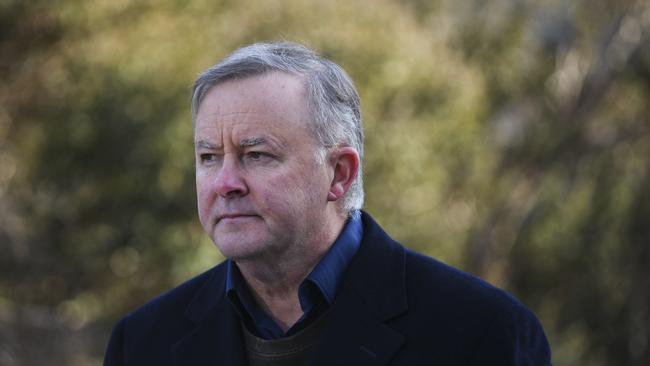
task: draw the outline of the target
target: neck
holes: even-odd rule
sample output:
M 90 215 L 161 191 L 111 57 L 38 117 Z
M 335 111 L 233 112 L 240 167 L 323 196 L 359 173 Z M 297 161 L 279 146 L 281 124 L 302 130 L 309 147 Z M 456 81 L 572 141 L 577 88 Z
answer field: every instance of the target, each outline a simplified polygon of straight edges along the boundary
M 303 315 L 298 296 L 298 287 L 329 249 L 340 233 L 345 222 L 345 217 L 337 217 L 329 222 L 322 223 L 320 233 L 311 237 L 319 239 L 308 242 L 296 244 L 294 250 L 267 258 L 259 258 L 247 260 L 240 260 L 236 262 L 257 303 L 267 314 L 273 318 L 283 331 L 287 331 Z

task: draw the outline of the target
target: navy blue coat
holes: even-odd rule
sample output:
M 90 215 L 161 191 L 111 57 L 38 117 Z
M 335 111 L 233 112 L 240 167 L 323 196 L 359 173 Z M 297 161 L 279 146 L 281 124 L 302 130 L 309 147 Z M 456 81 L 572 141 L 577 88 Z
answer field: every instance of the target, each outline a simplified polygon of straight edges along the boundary
M 477 278 L 430 258 L 409 250 L 390 238 L 368 214 L 362 214 L 364 233 L 360 248 L 344 275 L 313 358 L 314 365 L 550 365 L 550 349 L 542 328 L 534 314 L 510 295 Z M 239 318 L 225 295 L 226 267 L 223 263 L 153 300 L 121 320 L 114 329 L 106 353 L 104 365 L 246 365 L 246 360 Z

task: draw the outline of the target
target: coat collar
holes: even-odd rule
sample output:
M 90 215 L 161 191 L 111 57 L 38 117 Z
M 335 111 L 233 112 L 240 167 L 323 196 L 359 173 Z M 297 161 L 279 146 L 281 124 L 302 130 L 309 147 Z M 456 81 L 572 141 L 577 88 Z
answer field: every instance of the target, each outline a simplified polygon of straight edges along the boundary
M 364 228 L 364 235 L 360 249 L 350 265 L 345 277 L 355 289 L 359 296 L 365 299 L 367 308 L 374 311 L 378 320 L 386 321 L 404 312 L 408 308 L 406 292 L 405 251 L 403 246 L 391 238 L 374 220 L 371 216 L 362 211 L 362 220 Z
M 362 365 L 386 365 L 404 342 L 403 336 L 387 325 L 387 321 L 407 311 L 407 302 L 405 284 L 405 249 L 389 237 L 365 211 L 362 215 L 363 235 L 361 245 L 345 273 L 331 308 L 328 321 L 321 336 L 312 364 L 319 365 L 357 364 Z M 174 359 L 177 365 L 245 365 L 246 358 L 239 317 L 225 295 L 226 267 L 222 265 L 215 268 L 211 277 L 197 293 L 185 312 L 186 317 L 196 325 L 195 329 L 179 341 L 173 348 Z
M 320 345 L 314 360 L 316 365 L 336 365 L 340 364 L 361 365 L 386 365 L 404 342 L 404 337 L 386 324 L 389 320 L 398 316 L 408 309 L 405 285 L 405 253 L 403 247 L 391 239 L 365 211 L 362 215 L 364 234 L 360 248 L 350 264 L 332 307 L 329 321 L 323 332 Z

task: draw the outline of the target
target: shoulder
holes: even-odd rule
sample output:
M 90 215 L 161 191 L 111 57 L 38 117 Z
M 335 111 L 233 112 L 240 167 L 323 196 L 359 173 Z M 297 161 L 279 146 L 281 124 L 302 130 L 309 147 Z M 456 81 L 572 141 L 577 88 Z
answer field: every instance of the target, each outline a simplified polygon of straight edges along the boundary
M 420 322 L 419 329 L 412 334 L 422 334 L 436 335 L 442 339 L 438 344 L 445 344 L 445 348 L 452 354 L 451 358 L 478 365 L 550 365 L 550 348 L 541 323 L 530 309 L 509 293 L 490 284 L 472 275 L 433 259 L 406 249 L 405 261 L 406 281 L 408 305 L 411 320 L 416 319 Z
M 480 278 L 427 256 L 405 248 L 405 262 L 406 282 L 410 294 L 417 300 L 425 301 L 435 295 L 435 301 L 441 306 L 452 306 L 460 311 L 469 310 L 479 305 L 484 312 L 496 311 L 500 309 L 525 310 L 525 306 L 511 294 L 488 283 Z
M 364 221 L 364 234 L 365 249 L 362 244 L 361 255 L 369 259 L 364 262 L 367 270 L 371 263 L 382 263 L 382 269 L 392 271 L 393 275 L 380 277 L 385 280 L 397 276 L 403 277 L 403 281 L 407 292 L 409 307 L 416 306 L 428 306 L 433 301 L 438 308 L 448 308 L 456 312 L 468 311 L 491 314 L 499 310 L 508 309 L 515 311 L 529 311 L 520 301 L 506 291 L 502 290 L 475 276 L 433 258 L 409 249 L 390 237 L 365 211 L 362 217 Z
M 209 270 L 152 299 L 139 308 L 126 315 L 120 322 L 116 328 L 122 328 L 134 338 L 146 337 L 150 334 L 163 332 L 167 333 L 181 333 L 187 328 L 191 328 L 191 314 L 187 313 L 187 308 L 198 309 L 212 305 L 223 291 L 220 292 L 218 288 L 221 283 L 225 282 L 225 263 L 221 263 Z
M 426 350 L 435 350 L 437 360 L 446 360 L 450 363 L 517 365 L 550 365 L 550 350 L 542 326 L 533 312 L 511 294 L 475 276 L 430 257 L 406 248 L 392 239 L 373 221 L 368 220 L 363 235 L 369 234 L 369 244 L 377 249 L 365 251 L 371 253 L 373 262 L 379 262 L 378 257 L 399 258 L 389 261 L 384 259 L 382 272 L 391 271 L 393 277 L 400 277 L 404 287 L 404 296 L 407 310 L 400 316 L 391 320 L 390 324 L 404 335 L 408 345 L 404 348 L 412 350 L 403 354 L 418 354 L 420 358 L 434 355 Z M 398 296 L 396 291 L 386 296 Z M 438 346 L 432 349 L 432 341 Z
M 149 360 L 146 364 L 166 364 L 169 355 L 165 350 L 170 350 L 172 345 L 176 343 L 181 336 L 193 329 L 192 316 L 212 306 L 219 297 L 219 284 L 225 282 L 225 267 L 223 263 L 160 295 L 123 317 L 113 329 L 105 355 L 104 365 L 144 364 L 140 360 Z M 198 310 L 193 313 L 187 309 Z
M 221 277 L 225 280 L 225 262 L 224 262 L 190 279 L 174 288 L 159 295 L 146 303 L 142 306 L 127 315 L 128 318 L 138 318 L 147 317 L 155 314 L 172 310 L 183 310 L 179 313 L 182 314 L 185 308 L 190 304 L 196 295 L 203 287 Z
M 405 249 L 406 277 L 409 311 L 413 316 L 422 321 L 423 327 L 419 330 L 419 334 L 437 334 L 443 336 L 449 350 L 456 350 L 457 357 L 473 364 L 484 365 L 550 365 L 550 349 L 541 324 L 532 311 L 511 294 L 488 283 L 479 278 L 426 256 Z

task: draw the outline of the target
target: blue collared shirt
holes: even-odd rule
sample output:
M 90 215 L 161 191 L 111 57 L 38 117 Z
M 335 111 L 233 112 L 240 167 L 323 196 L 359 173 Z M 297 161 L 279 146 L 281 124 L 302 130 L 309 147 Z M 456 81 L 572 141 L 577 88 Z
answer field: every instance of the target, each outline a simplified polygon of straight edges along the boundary
M 303 316 L 285 333 L 275 321 L 258 306 L 248 288 L 239 269 L 232 260 L 228 260 L 227 265 L 226 292 L 231 302 L 237 310 L 249 331 L 264 339 L 275 339 L 292 335 L 304 328 L 321 315 L 331 306 L 344 271 L 359 248 L 363 232 L 360 211 L 356 210 L 351 215 L 337 239 L 311 272 L 300 285 L 298 293 Z

